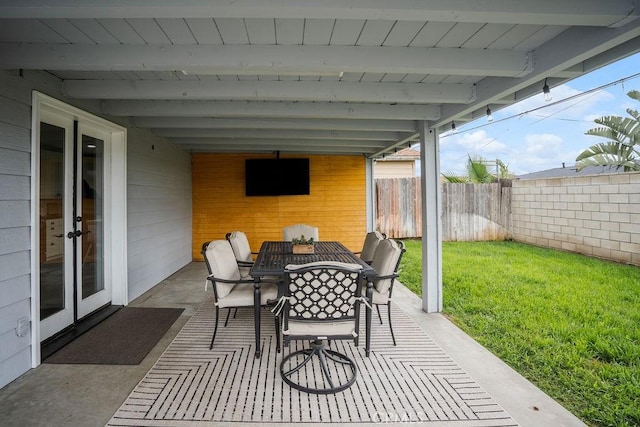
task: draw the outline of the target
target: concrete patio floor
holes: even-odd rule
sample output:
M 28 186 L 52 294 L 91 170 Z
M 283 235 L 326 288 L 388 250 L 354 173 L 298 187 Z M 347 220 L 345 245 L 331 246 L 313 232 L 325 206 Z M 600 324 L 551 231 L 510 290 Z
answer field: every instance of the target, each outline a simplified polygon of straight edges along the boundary
M 140 365 L 131 366 L 42 364 L 0 390 L 0 426 L 103 426 L 108 423 L 178 334 L 207 298 L 204 288 L 206 269 L 203 263 L 191 263 L 131 303 L 132 306 L 151 307 L 181 307 L 185 311 Z M 440 314 L 426 314 L 421 309 L 421 300 L 401 285 L 394 292 L 394 301 L 413 322 L 417 325 L 470 377 L 520 426 L 577 426 L 583 423 L 461 331 Z M 429 425 L 470 425 L 458 421 L 446 422 L 434 422 L 410 423 Z M 194 422 L 193 425 L 229 425 L 229 422 Z M 170 422 L 162 425 L 176 425 Z M 245 425 L 256 423 L 246 421 Z

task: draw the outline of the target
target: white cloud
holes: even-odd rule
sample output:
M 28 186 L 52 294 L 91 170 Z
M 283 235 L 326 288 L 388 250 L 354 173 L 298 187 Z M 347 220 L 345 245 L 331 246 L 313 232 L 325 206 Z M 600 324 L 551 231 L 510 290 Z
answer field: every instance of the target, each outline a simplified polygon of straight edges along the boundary
M 562 148 L 563 142 L 560 136 L 552 134 L 534 134 L 530 135 L 526 135 L 524 138 L 526 146 L 525 151 L 527 155 L 545 159 L 552 158 L 556 158 L 558 153 Z
M 484 129 L 471 132 L 451 135 L 441 139 L 441 170 L 446 173 L 462 174 L 466 173 L 466 164 L 468 156 L 475 157 L 480 157 L 486 160 L 492 160 L 499 159 L 507 165 L 510 172 L 519 175 L 559 167 L 564 163 L 568 166 L 574 164 L 576 156 L 587 146 L 575 147 L 567 143 L 562 136 L 554 133 L 534 133 L 518 136 L 517 140 L 509 141 L 509 146 L 490 135 Z
M 561 167 L 564 162 L 566 166 L 573 165 L 577 154 L 581 151 L 567 146 L 567 145 L 561 136 L 554 134 L 547 133 L 543 134 L 529 134 L 524 136 L 524 147 L 520 150 L 514 150 L 510 158 L 509 169 L 516 174 L 521 174 L 554 168 Z
M 464 173 L 466 169 L 466 165 L 468 156 L 475 158 L 481 157 L 486 160 L 491 160 L 506 157 L 510 151 L 508 147 L 497 139 L 488 135 L 485 130 L 477 130 L 479 131 L 466 132 L 458 134 L 451 134 L 441 137 L 441 169 L 447 173 Z
M 453 134 L 443 139 L 442 145 L 450 149 L 466 150 L 472 156 L 480 151 L 484 153 L 499 153 L 507 151 L 507 146 L 495 138 L 488 136 L 485 130 L 479 130 L 477 131 L 467 132 L 460 134 Z
M 584 118 L 584 120 L 592 123 L 592 126 L 590 127 L 594 127 L 597 126 L 594 121 L 594 120 L 602 117 L 608 114 L 598 113 L 593 113 L 586 115 Z

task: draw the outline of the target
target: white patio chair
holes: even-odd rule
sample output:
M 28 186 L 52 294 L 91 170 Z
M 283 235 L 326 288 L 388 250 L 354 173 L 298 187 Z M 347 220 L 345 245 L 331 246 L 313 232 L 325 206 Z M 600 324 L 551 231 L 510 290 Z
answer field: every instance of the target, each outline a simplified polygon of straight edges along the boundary
M 241 307 L 254 307 L 254 279 L 250 277 L 242 278 L 231 246 L 227 240 L 217 240 L 210 242 L 205 242 L 202 246 L 202 251 L 209 274 L 206 279 L 212 284 L 216 309 L 215 316 L 215 326 L 210 346 L 211 350 L 217 333 L 219 319 L 219 311 L 224 308 L 228 309 L 224 327 L 227 326 L 231 309 Z M 276 300 L 278 292 L 277 284 L 264 282 L 261 285 L 261 306 L 266 306 L 268 302 Z M 276 331 L 278 332 L 278 321 L 276 317 Z
M 366 235 L 362 250 L 359 254 L 361 259 L 369 264 L 371 264 L 377 247 L 380 242 L 386 238 L 386 235 L 376 230 L 368 233 Z
M 232 248 L 239 267 L 239 269 L 242 279 L 250 276 L 250 270 L 254 263 L 254 257 L 257 253 L 251 251 L 249 242 L 245 233 L 241 231 L 234 231 L 230 233 L 227 233 L 226 238 L 229 242 Z
M 317 227 L 309 225 L 303 224 L 295 224 L 283 228 L 283 241 L 291 241 L 295 238 L 298 238 L 304 235 L 306 239 L 313 238 L 315 242 L 319 240 L 319 231 Z
M 406 250 L 403 242 L 391 239 L 384 239 L 377 246 L 371 265 L 376 272 L 376 276 L 371 280 L 373 285 L 372 299 L 371 303 L 376 306 L 377 313 L 381 324 L 383 323 L 380 312 L 380 305 L 386 305 L 387 307 L 389 325 L 394 346 L 397 345 L 393 331 L 391 319 L 391 301 L 394 283 L 399 274 L 399 268 L 402 257 Z M 365 296 L 366 286 L 363 286 L 362 291 Z

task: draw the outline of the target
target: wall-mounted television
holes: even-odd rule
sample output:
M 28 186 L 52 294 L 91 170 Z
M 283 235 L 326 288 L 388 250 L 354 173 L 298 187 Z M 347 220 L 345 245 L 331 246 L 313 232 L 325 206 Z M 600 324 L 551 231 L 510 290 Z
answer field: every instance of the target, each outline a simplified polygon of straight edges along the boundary
M 246 159 L 245 164 L 245 182 L 246 196 L 268 196 L 291 195 L 310 195 L 309 158 L 268 158 L 266 159 Z

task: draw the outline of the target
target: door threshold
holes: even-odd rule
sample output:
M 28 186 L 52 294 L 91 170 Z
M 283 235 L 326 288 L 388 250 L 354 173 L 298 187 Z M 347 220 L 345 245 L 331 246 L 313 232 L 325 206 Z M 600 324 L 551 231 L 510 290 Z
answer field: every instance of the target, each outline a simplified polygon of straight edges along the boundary
M 74 340 L 122 308 L 124 306 L 118 305 L 113 305 L 109 304 L 97 310 L 80 320 L 75 324 L 70 326 L 53 336 L 47 339 L 41 343 L 41 360 L 43 361 L 54 353 Z

